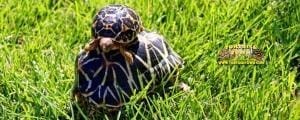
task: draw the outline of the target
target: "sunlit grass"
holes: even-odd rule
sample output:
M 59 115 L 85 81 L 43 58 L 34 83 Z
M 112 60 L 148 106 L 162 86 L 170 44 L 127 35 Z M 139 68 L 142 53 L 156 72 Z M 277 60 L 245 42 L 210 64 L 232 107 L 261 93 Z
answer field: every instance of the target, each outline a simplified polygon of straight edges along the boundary
M 77 0 L 73 1 L 53 0 L 27 0 L 23 1 L 11 0 L 0 0 L 0 119 L 7 119 L 21 118 L 30 119 L 55 119 L 59 117 L 70 119 L 69 108 L 69 94 L 74 78 L 74 68 L 75 56 L 90 38 L 90 28 L 93 15 L 102 7 L 111 3 L 125 4 L 135 9 L 141 17 L 144 25 L 148 30 L 155 31 L 165 36 L 170 44 L 185 60 L 185 67 L 178 78 L 192 86 L 193 92 L 189 93 L 176 92 L 170 96 L 164 98 L 156 97 L 148 100 L 144 104 L 132 102 L 125 106 L 120 118 L 151 119 L 263 119 L 299 119 L 299 103 L 293 95 L 295 87 L 295 82 L 296 71 L 289 66 L 290 58 L 300 54 L 300 2 L 296 0 L 285 1 L 273 0 L 234 0 L 230 1 L 214 0 L 210 1 L 200 0 L 196 1 L 190 0 L 152 0 L 148 1 L 110 0 Z M 218 52 L 225 47 L 233 44 L 241 44 L 254 45 L 263 50 L 265 54 L 265 65 L 217 65 Z

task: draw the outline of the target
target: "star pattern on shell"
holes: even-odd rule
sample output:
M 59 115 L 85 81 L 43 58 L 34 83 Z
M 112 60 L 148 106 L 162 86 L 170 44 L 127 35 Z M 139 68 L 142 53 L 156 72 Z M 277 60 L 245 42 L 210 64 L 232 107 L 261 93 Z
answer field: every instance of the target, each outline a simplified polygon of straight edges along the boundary
M 75 66 L 75 75 L 76 77 L 72 93 L 78 103 L 83 107 L 91 108 L 89 110 L 101 108 L 110 111 L 117 110 L 129 101 L 131 96 L 149 86 L 148 91 L 149 93 L 155 91 L 162 84 L 166 85 L 170 82 L 174 82 L 171 79 L 178 74 L 180 68 L 182 68 L 184 63 L 181 57 L 169 46 L 164 37 L 156 33 L 143 30 L 139 17 L 131 8 L 121 5 L 110 5 L 101 9 L 95 16 L 92 26 L 92 37 L 109 37 L 114 38 L 114 41 L 120 43 L 129 45 L 121 49 L 126 49 L 127 53 L 130 53 L 132 57 L 132 62 L 127 62 L 126 55 L 118 50 L 114 50 L 107 52 L 103 52 L 96 45 L 91 49 L 80 52 L 76 59 Z M 188 86 L 183 86 L 188 90 Z

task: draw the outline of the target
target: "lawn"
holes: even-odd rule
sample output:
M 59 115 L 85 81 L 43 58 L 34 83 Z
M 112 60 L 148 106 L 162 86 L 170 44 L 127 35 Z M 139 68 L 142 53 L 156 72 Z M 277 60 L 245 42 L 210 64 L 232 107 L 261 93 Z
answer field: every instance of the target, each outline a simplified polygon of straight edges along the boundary
M 164 98 L 160 97 L 150 98 L 147 105 L 133 101 L 124 106 L 118 117 L 122 119 L 233 119 L 300 119 L 300 102 L 294 94 L 298 81 L 296 69 L 291 66 L 291 59 L 300 55 L 300 0 L 188 0 L 142 0 L 138 1 L 128 0 L 25 0 L 0 0 L 0 119 L 56 119 L 60 118 L 71 119 L 70 110 L 70 93 L 74 78 L 74 64 L 76 55 L 91 38 L 91 26 L 92 18 L 101 7 L 114 3 L 127 5 L 136 10 L 142 19 L 144 27 L 151 31 L 155 31 L 163 35 L 174 49 L 185 61 L 185 67 L 180 73 L 178 80 L 183 81 L 191 86 L 192 92 L 188 93 L 177 91 Z M 255 45 L 264 52 L 264 64 L 258 65 L 218 65 L 217 60 L 219 51 L 227 46 L 236 44 Z

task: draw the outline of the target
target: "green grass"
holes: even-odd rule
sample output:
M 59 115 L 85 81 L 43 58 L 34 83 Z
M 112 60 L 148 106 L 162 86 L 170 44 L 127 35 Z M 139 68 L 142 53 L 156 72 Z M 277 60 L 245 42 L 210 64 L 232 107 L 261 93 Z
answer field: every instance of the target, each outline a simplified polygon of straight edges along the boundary
M 300 101 L 292 95 L 296 86 L 295 82 L 296 70 L 290 67 L 290 58 L 300 54 L 300 0 L 213 0 L 209 1 L 203 0 L 166 0 L 134 1 L 126 0 L 122 1 L 104 0 L 5 0 L 0 0 L 0 119 L 56 119 L 60 117 L 72 119 L 68 114 L 70 105 L 69 95 L 74 78 L 74 68 L 75 56 L 91 37 L 90 30 L 93 15 L 102 7 L 110 3 L 125 4 L 135 9 L 141 17 L 145 28 L 156 31 L 165 36 L 170 44 L 185 60 L 185 67 L 178 79 L 189 84 L 194 89 L 192 93 L 177 92 L 164 99 L 157 97 L 149 100 L 147 107 L 143 107 L 140 103 L 130 102 L 122 112 L 120 118 L 169 119 L 270 119 L 276 118 L 281 119 L 300 119 Z M 242 44 L 255 45 L 265 52 L 265 65 L 217 65 L 218 52 L 227 45 Z

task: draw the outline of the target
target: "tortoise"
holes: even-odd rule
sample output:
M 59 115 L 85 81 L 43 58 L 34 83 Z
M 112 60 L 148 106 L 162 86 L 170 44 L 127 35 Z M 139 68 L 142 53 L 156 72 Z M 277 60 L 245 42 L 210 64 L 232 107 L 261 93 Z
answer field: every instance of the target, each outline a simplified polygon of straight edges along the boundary
M 95 15 L 91 29 L 92 39 L 78 55 L 75 64 L 75 83 L 72 91 L 72 95 L 76 102 L 80 105 L 84 107 L 88 106 L 92 109 L 96 109 L 101 108 L 110 111 L 119 110 L 125 103 L 129 101 L 131 96 L 140 91 L 148 85 L 152 86 L 148 91 L 149 93 L 154 90 L 156 85 L 167 83 L 171 77 L 169 76 L 176 76 L 180 68 L 182 68 L 184 62 L 180 56 L 169 46 L 164 38 L 157 33 L 144 30 L 140 18 L 134 10 L 124 5 L 108 5 L 103 8 Z

